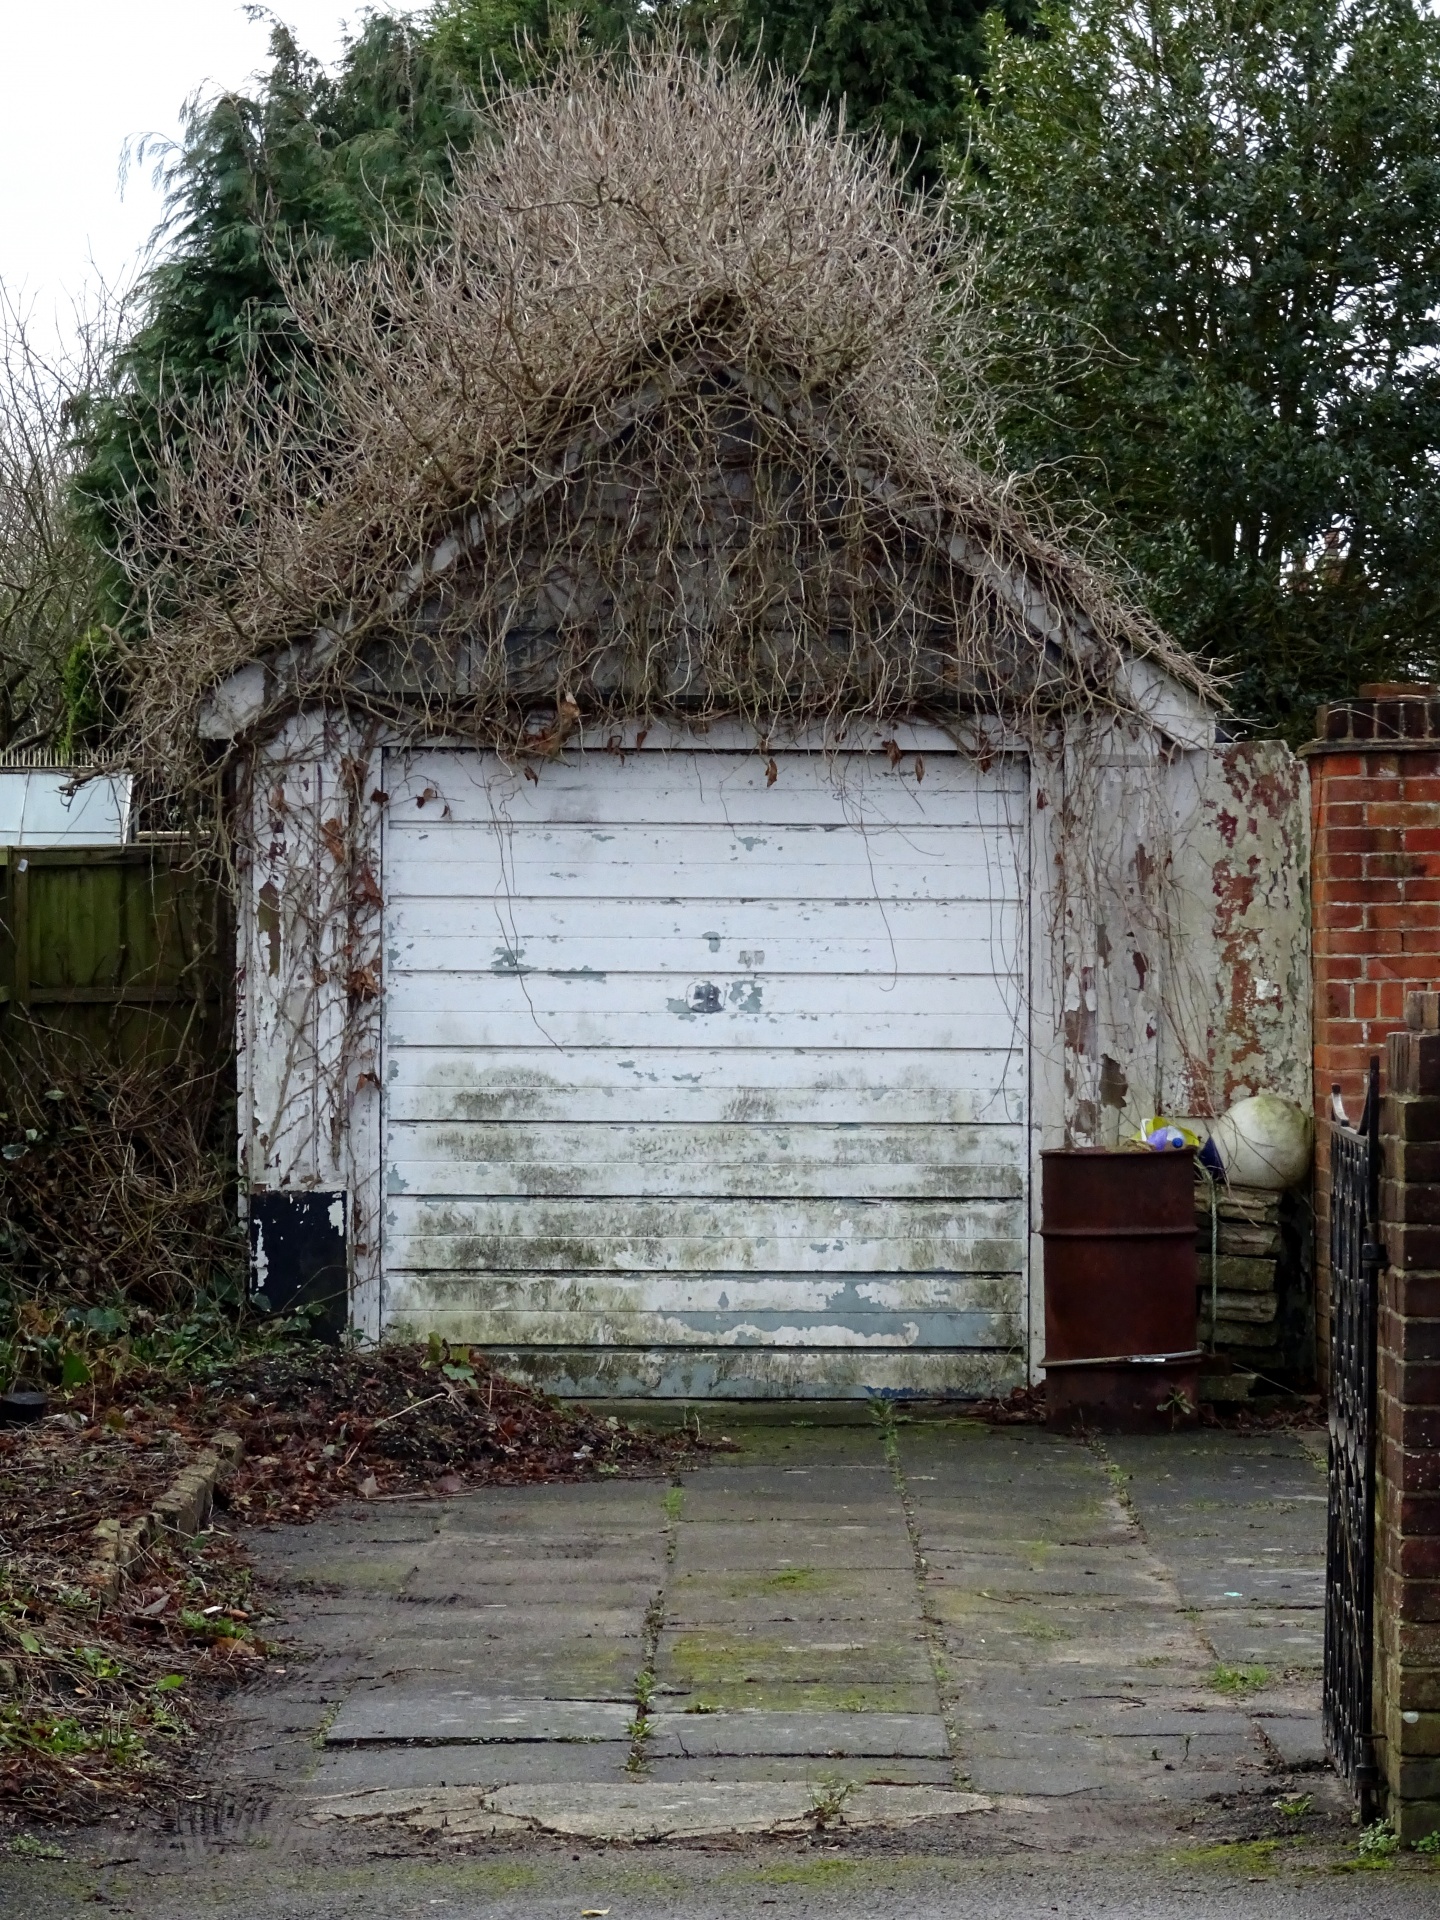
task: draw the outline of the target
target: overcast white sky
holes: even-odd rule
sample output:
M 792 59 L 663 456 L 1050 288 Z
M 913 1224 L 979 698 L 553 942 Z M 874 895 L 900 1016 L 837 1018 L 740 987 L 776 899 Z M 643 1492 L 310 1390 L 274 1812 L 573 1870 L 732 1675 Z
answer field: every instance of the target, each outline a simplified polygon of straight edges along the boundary
M 196 89 L 241 85 L 265 60 L 267 22 L 248 20 L 240 0 L 0 0 L 0 282 L 27 302 L 38 324 L 65 332 L 68 305 L 98 270 L 110 283 L 125 279 L 162 213 L 148 168 L 132 169 L 122 198 L 119 185 L 120 158 L 127 139 L 142 134 L 176 135 L 181 104 Z M 278 0 L 275 10 L 308 49 L 329 62 L 339 55 L 345 23 L 358 21 L 368 9 L 364 0 Z M 414 0 L 401 0 L 393 11 L 418 11 Z

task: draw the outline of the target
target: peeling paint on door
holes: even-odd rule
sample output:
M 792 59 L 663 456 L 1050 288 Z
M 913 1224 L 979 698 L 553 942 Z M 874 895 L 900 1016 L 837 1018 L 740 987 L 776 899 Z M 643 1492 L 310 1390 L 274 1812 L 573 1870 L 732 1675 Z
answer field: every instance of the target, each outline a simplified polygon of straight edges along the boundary
M 1024 1005 L 1027 771 L 1002 757 L 983 769 L 959 753 L 932 753 L 924 788 L 897 776 L 885 756 L 781 755 L 782 779 L 759 756 L 711 752 L 582 757 L 554 764 L 537 785 L 479 754 L 420 754 L 385 772 L 387 792 L 443 791 L 451 815 L 421 836 L 402 804 L 390 810 L 384 894 L 398 963 L 386 981 L 385 1256 L 387 1322 L 490 1348 L 546 1383 L 586 1391 L 828 1392 L 966 1391 L 1022 1377 L 1028 1292 Z M 485 962 L 470 957 L 490 922 Z

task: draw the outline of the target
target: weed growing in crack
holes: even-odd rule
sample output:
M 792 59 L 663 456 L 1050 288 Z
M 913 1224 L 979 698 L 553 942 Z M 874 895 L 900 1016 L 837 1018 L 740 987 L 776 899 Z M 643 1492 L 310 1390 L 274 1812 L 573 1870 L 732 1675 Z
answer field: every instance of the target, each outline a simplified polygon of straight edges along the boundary
M 809 1813 L 818 1828 L 824 1829 L 842 1820 L 844 1805 L 857 1784 L 853 1781 L 833 1776 L 824 1776 L 812 1786 L 813 1798 Z
M 1229 1666 L 1218 1662 L 1207 1675 L 1207 1684 L 1216 1691 L 1237 1696 L 1243 1696 L 1262 1689 L 1270 1683 L 1272 1676 L 1270 1669 L 1262 1665 Z

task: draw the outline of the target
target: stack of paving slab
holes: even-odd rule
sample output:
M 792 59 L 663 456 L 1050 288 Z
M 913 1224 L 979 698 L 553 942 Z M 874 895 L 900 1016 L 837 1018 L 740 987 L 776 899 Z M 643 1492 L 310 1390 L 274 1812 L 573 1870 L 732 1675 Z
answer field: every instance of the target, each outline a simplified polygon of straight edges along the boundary
M 1212 1241 L 1211 1190 L 1207 1182 L 1197 1184 L 1196 1211 L 1199 1286 L 1197 1304 L 1199 1342 L 1230 1361 L 1229 1370 L 1208 1374 L 1202 1390 L 1207 1398 L 1243 1398 L 1248 1396 L 1258 1374 L 1274 1377 L 1284 1365 L 1278 1276 L 1281 1250 L 1280 1194 L 1256 1188 L 1215 1186 L 1216 1230 Z

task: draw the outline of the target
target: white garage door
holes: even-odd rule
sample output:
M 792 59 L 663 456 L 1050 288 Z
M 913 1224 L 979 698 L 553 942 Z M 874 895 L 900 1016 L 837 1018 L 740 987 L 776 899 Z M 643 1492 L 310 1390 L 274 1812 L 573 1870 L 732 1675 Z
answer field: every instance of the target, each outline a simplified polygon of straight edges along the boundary
M 384 1312 L 387 1323 L 484 1346 L 556 1391 L 690 1395 L 983 1390 L 1021 1378 L 1025 1312 L 1027 1051 L 1021 1034 L 1028 851 L 1025 768 L 1002 758 L 984 769 L 957 752 L 904 757 L 653 750 L 586 754 L 524 772 L 473 751 L 393 756 L 386 773 L 384 1079 Z

